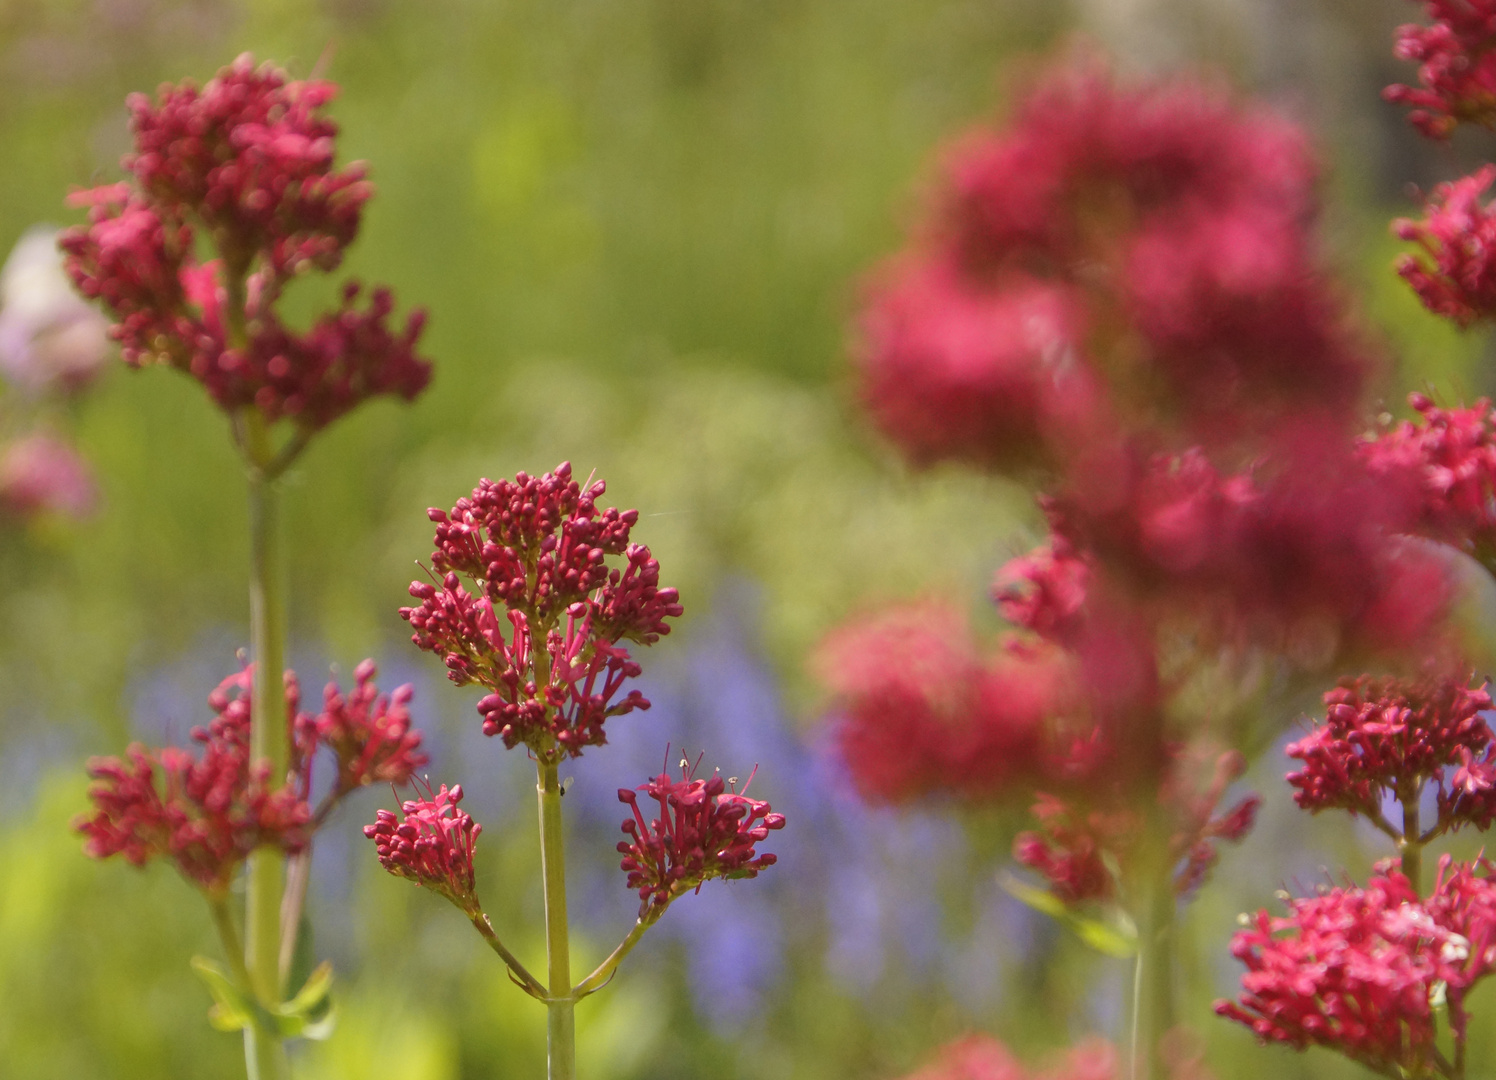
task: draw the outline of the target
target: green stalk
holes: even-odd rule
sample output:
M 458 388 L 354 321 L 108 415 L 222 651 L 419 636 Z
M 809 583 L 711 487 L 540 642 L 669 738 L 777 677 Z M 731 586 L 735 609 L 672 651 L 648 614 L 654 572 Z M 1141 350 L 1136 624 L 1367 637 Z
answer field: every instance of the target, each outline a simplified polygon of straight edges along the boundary
M 538 760 L 537 765 L 548 968 L 548 1080 L 575 1080 L 575 1061 L 574 998 L 571 991 L 568 928 L 566 906 L 564 852 L 561 813 L 561 792 L 557 763 Z
M 271 785 L 283 783 L 288 771 L 289 745 L 283 684 L 286 633 L 285 566 L 281 538 L 278 485 L 264 469 L 274 456 L 267 423 L 257 409 L 249 408 L 243 418 L 244 449 L 249 460 L 249 521 L 251 536 L 250 604 L 251 656 L 254 662 L 251 725 L 251 761 L 268 762 Z M 250 854 L 246 900 L 246 962 L 254 995 L 266 1009 L 279 1005 L 283 993 L 280 958 L 282 930 L 280 918 L 284 889 L 284 858 L 278 849 L 266 846 Z M 268 1031 L 246 1030 L 246 1063 L 250 1080 L 287 1080 L 290 1066 L 282 1042 Z
M 1134 915 L 1137 921 L 1137 952 L 1129 1013 L 1130 1022 L 1128 1068 L 1126 1074 L 1129 1080 L 1165 1080 L 1159 1056 L 1159 1046 L 1164 1034 L 1175 1024 L 1173 939 L 1176 911 L 1172 869 L 1165 856 L 1144 861 L 1136 893 Z
M 1415 895 L 1422 897 L 1422 852 L 1423 844 L 1421 840 L 1419 799 L 1421 792 L 1421 787 L 1401 799 L 1404 832 L 1398 843 L 1402 871 L 1411 884 Z

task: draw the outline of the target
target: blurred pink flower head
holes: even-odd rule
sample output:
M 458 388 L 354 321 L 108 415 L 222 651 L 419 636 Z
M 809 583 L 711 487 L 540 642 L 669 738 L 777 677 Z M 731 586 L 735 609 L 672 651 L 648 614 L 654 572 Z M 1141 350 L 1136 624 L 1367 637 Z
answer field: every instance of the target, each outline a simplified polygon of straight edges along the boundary
M 1098 1038 L 1090 1038 L 1067 1051 L 1046 1068 L 1031 1072 L 1000 1042 L 986 1035 L 970 1035 L 949 1044 L 939 1051 L 935 1062 L 907 1076 L 903 1080 L 1118 1080 L 1118 1065 L 1116 1052 L 1110 1043 Z
M 44 512 L 57 513 L 72 517 L 83 517 L 92 512 L 98 502 L 98 492 L 89 466 L 72 446 L 53 435 L 37 431 L 0 448 L 0 508 L 21 516 Z
M 934 602 L 894 608 L 871 619 L 859 619 L 832 633 L 821 646 L 816 662 L 822 680 L 836 694 L 838 747 L 855 785 L 869 799 L 900 802 L 935 794 L 980 799 L 1024 797 L 1050 760 L 1044 724 L 1065 716 L 1073 703 L 1068 687 L 1075 677 L 1074 664 L 1057 648 L 1037 643 L 1007 642 L 982 659 L 965 619 L 954 609 Z
M 13 384 L 31 392 L 80 390 L 96 376 L 112 352 L 107 337 L 108 323 L 99 312 L 76 295 L 64 271 L 62 257 L 57 247 L 59 231 L 43 225 L 29 229 L 16 243 L 0 272 L 0 372 Z

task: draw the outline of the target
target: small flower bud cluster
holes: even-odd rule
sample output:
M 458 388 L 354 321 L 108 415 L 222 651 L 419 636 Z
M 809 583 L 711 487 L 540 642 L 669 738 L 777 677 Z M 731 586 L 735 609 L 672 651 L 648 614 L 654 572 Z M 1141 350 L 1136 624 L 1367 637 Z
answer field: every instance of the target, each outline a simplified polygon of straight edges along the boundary
M 750 878 L 777 861 L 772 853 L 757 854 L 755 845 L 766 840 L 770 831 L 784 828 L 785 816 L 773 812 L 769 804 L 728 789 L 719 772 L 704 780 L 694 778 L 683 762 L 681 779 L 675 781 L 665 772 L 638 789 L 657 802 L 660 816 L 647 822 L 639 807 L 636 789 L 619 789 L 618 799 L 629 806 L 634 816 L 621 824 L 629 839 L 618 843 L 628 887 L 637 891 L 641 899 L 640 918 L 653 920 L 677 897 L 713 878 Z
M 433 795 L 428 786 L 426 798 L 406 801 L 402 805 L 403 820 L 389 810 L 378 810 L 376 822 L 363 828 L 364 835 L 375 842 L 380 864 L 390 873 L 408 879 L 443 896 L 472 916 L 481 913 L 476 891 L 473 861 L 476 839 L 483 829 L 465 812 L 457 808 L 463 797 L 462 785 L 442 786 Z
M 1383 96 L 1389 102 L 1413 107 L 1408 118 L 1419 131 L 1432 139 L 1445 140 L 1461 122 L 1496 127 L 1496 4 L 1488 0 L 1422 0 L 1428 15 L 1434 21 L 1432 26 L 1406 25 L 1398 29 L 1394 54 L 1400 59 L 1419 64 L 1420 89 L 1400 84 L 1387 87 Z
M 136 149 L 122 161 L 132 180 L 77 193 L 72 202 L 89 210 L 89 225 L 68 230 L 60 241 L 71 277 L 83 296 L 101 302 L 116 320 L 110 331 L 130 364 L 164 363 L 190 373 L 227 412 L 256 406 L 270 422 L 288 418 L 308 434 L 325 426 L 372 395 L 390 394 L 412 400 L 429 382 L 430 364 L 414 352 L 425 318 L 417 311 L 399 331 L 388 326 L 394 304 L 387 290 L 375 289 L 366 308 L 358 306 L 359 286 L 347 285 L 341 307 L 301 333 L 282 323 L 273 310 L 287 281 L 310 270 L 334 270 L 357 232 L 363 204 L 372 192 L 362 165 L 334 168 L 335 125 L 320 112 L 336 91 L 332 83 L 292 81 L 282 72 L 244 56 L 200 89 L 189 83 L 164 87 L 155 103 L 138 94 L 129 100 Z M 199 233 L 217 249 L 218 258 L 200 263 L 194 254 Z
M 403 787 L 429 758 L 418 750 L 423 739 L 420 732 L 412 728 L 408 704 L 413 695 L 413 687 L 406 683 L 387 695 L 380 694 L 374 680 L 378 670 L 372 659 L 366 659 L 355 668 L 355 687 L 345 696 L 334 680 L 325 685 L 323 710 L 314 716 L 302 713 L 298 718 L 295 735 L 297 753 L 309 763 L 319 746 L 331 748 L 337 764 L 337 777 L 329 799 L 334 801 L 357 788 L 381 782 Z
M 270 843 L 292 854 L 302 849 L 336 803 L 355 787 L 375 782 L 403 784 L 426 758 L 417 752 L 421 735 L 409 728 L 409 686 L 400 687 L 388 700 L 373 687 L 374 665 L 368 660 L 358 667 L 358 685 L 347 700 L 329 683 L 323 712 L 314 716 L 299 712 L 300 690 L 294 672 L 285 673 L 286 717 L 294 751 L 286 776 L 274 783 L 267 762 L 251 760 L 250 735 L 252 665 L 224 680 L 207 699 L 216 717 L 208 727 L 193 729 L 192 738 L 203 747 L 200 757 L 175 746 L 153 751 L 137 744 L 129 747 L 126 758 L 94 758 L 89 763 L 94 814 L 79 819 L 75 826 L 86 838 L 85 851 L 97 859 L 119 854 L 138 867 L 157 857 L 169 857 L 188 880 L 218 897 L 228 889 L 239 866 L 255 848 Z M 325 744 L 337 758 L 338 782 L 315 812 L 308 802 L 315 753 Z
M 1468 1017 L 1463 1004 L 1470 989 L 1496 967 L 1496 888 L 1490 863 L 1455 864 L 1445 855 L 1432 896 L 1424 901 L 1391 860 L 1381 866 L 1365 888 L 1349 886 L 1323 890 L 1318 896 L 1291 901 L 1288 917 L 1276 918 L 1261 910 L 1233 940 L 1232 953 L 1248 967 L 1239 1002 L 1217 1002 L 1216 1012 L 1251 1026 L 1261 1039 L 1287 1043 L 1301 1049 L 1313 1044 L 1330 1047 L 1380 1073 L 1424 1076 L 1436 1053 L 1436 1008 L 1445 1004 L 1456 1042 L 1463 1045 Z
M 541 756 L 579 755 L 585 747 L 605 743 L 604 721 L 650 705 L 636 689 L 623 693 L 626 682 L 641 673 L 622 641 L 648 645 L 670 631 L 666 620 L 681 615 L 677 591 L 659 586 L 659 567 L 647 547 L 628 540 L 638 512 L 596 506 L 606 487 L 600 480 L 583 489 L 566 463 L 539 478 L 520 473 L 514 481 L 484 481 L 449 512 L 434 508 L 428 512 L 436 527 L 433 569 L 443 575 L 439 586 L 413 581 L 409 592 L 420 604 L 399 612 L 413 626 L 416 646 L 442 656 L 454 683 L 478 683 L 492 692 L 478 703 L 486 734 L 500 736 L 508 748 L 523 744 Z M 622 556 L 622 568 L 607 561 Z

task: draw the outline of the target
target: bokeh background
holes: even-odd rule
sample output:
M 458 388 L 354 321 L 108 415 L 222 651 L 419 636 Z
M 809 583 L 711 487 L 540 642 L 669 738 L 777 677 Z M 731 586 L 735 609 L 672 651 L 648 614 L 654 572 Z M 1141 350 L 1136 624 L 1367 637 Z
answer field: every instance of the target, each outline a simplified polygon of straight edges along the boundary
M 1038 520 L 1025 491 L 956 468 L 909 473 L 858 418 L 844 353 L 859 273 L 898 243 L 939 144 L 1002 109 L 1011 87 L 1047 55 L 1103 43 L 1130 72 L 1206 67 L 1310 124 L 1325 152 L 1330 253 L 1386 348 L 1390 409 L 1410 387 L 1468 399 L 1492 388 L 1487 342 L 1428 318 L 1392 273 L 1388 219 L 1413 207 L 1407 187 L 1456 175 L 1483 147 L 1429 148 L 1377 94 L 1408 74 L 1390 55 L 1391 28 L 1418 11 L 1400 0 L 436 0 L 212 0 L 0 0 L 0 248 L 38 222 L 71 223 L 67 191 L 117 177 L 128 92 L 211 73 L 243 51 L 338 80 L 342 159 L 368 159 L 379 190 L 347 269 L 432 312 L 424 350 L 438 364 L 432 389 L 412 407 L 370 404 L 319 440 L 288 481 L 294 663 L 309 691 L 373 655 L 386 685 L 412 681 L 437 780 L 462 782 L 481 822 L 480 889 L 508 942 L 527 958 L 543 951 L 529 764 L 481 736 L 471 695 L 447 685 L 437 661 L 413 649 L 395 612 L 430 541 L 427 505 L 449 506 L 481 477 L 547 469 L 566 459 L 605 478 L 688 607 L 677 631 L 642 657 L 654 709 L 619 722 L 613 746 L 579 761 L 568 797 L 578 965 L 601 958 L 631 921 L 635 903 L 616 868 L 617 787 L 640 783 L 683 749 L 740 776 L 759 763 L 754 790 L 791 819 L 774 842 L 781 864 L 758 881 L 714 885 L 676 906 L 607 990 L 579 1009 L 581 1074 L 591 1079 L 887 1080 L 911 1069 L 951 1036 L 989 1030 L 1033 1058 L 1091 1032 L 1118 1034 L 1124 973 L 1012 899 L 999 885 L 1016 822 L 933 807 L 903 813 L 861 806 L 828 750 L 808 657 L 827 628 L 890 599 L 947 593 L 992 625 L 983 597 L 992 568 L 1034 542 Z M 96 471 L 103 501 L 92 518 L 8 522 L 0 533 L 0 1073 L 24 1079 L 236 1076 L 241 1045 L 203 1022 L 209 1000 L 186 960 L 217 949 L 204 904 L 168 869 L 90 863 L 68 824 L 85 806 L 85 758 L 184 738 L 247 638 L 245 488 L 221 418 L 188 379 L 116 366 L 86 395 L 49 418 L 74 436 Z M 318 843 L 312 901 L 321 951 L 337 963 L 338 1031 L 297 1054 L 304 1080 L 535 1078 L 543 1073 L 544 1019 L 447 905 L 382 873 L 358 830 L 391 795 L 357 798 Z M 1264 820 L 1188 913 L 1188 1010 L 1220 1078 L 1358 1076 L 1331 1055 L 1261 1048 L 1208 1010 L 1238 975 L 1225 947 L 1237 914 L 1382 855 L 1376 836 L 1293 810 L 1276 750 L 1248 778 L 1268 799 Z M 328 302 L 332 284 L 303 283 L 292 302 L 307 314 Z M 39 407 L 11 389 L 0 402 L 8 418 Z M 1478 1031 L 1472 1061 L 1494 1043 Z

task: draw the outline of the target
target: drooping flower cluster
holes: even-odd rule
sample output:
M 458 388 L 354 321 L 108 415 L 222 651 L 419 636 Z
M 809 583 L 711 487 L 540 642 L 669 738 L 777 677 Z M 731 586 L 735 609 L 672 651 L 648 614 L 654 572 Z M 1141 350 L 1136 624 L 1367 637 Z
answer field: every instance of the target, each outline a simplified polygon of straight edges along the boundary
M 373 687 L 374 665 L 368 660 L 358 667 L 358 685 L 347 702 L 332 682 L 326 690 L 324 711 L 314 716 L 299 712 L 300 688 L 293 672 L 286 672 L 286 721 L 296 749 L 286 777 L 270 777 L 268 763 L 251 759 L 250 733 L 252 666 L 225 679 L 207 700 L 216 717 L 208 727 L 194 729 L 192 737 L 202 748 L 199 757 L 177 746 L 154 750 L 135 744 L 128 749 L 126 758 L 94 758 L 89 763 L 94 814 L 79 819 L 75 826 L 86 838 L 85 851 L 97 859 L 119 854 L 138 867 L 157 857 L 171 858 L 185 877 L 212 895 L 223 896 L 240 865 L 255 848 L 269 843 L 293 854 L 302 849 L 338 800 L 356 787 L 375 782 L 406 783 L 426 757 L 416 752 L 421 736 L 410 728 L 404 705 L 412 689 L 403 685 L 387 700 Z M 314 811 L 309 802 L 313 764 L 319 745 L 330 747 L 337 761 L 338 782 Z
M 460 784 L 449 789 L 443 784 L 434 794 L 428 789 L 426 798 L 406 801 L 402 804 L 403 820 L 391 811 L 379 809 L 375 824 L 364 826 L 364 835 L 375 842 L 379 860 L 384 869 L 441 895 L 472 916 L 481 912 L 476 892 L 473 861 L 476 839 L 483 829 L 467 813 L 457 808 L 464 795 Z
M 317 748 L 324 746 L 332 750 L 338 773 L 326 800 L 328 806 L 348 793 L 374 783 L 406 784 L 429 759 L 420 749 L 422 734 L 412 727 L 408 704 L 413 695 L 413 687 L 406 683 L 387 695 L 381 694 L 373 681 L 378 671 L 373 659 L 366 659 L 355 668 L 355 687 L 345 696 L 334 680 L 325 686 L 322 712 L 298 716 L 295 731 L 295 750 L 310 789 L 310 773 Z
M 566 463 L 537 478 L 521 472 L 514 481 L 484 481 L 449 512 L 434 508 L 428 512 L 437 527 L 432 569 L 441 576 L 440 586 L 413 581 L 409 592 L 420 604 L 399 611 L 416 631 L 412 639 L 420 648 L 442 656 L 454 683 L 478 683 L 492 692 L 478 703 L 486 735 L 499 735 L 509 748 L 524 744 L 541 757 L 575 756 L 606 741 L 604 722 L 650 704 L 637 690 L 622 691 L 641 670 L 621 641 L 650 645 L 669 630 L 667 620 L 681 615 L 677 591 L 659 586 L 659 567 L 647 548 L 628 540 L 638 512 L 596 506 L 606 487 L 600 480 L 583 489 Z M 622 556 L 622 569 L 606 560 Z
M 718 770 L 706 779 L 697 779 L 683 761 L 681 778 L 675 781 L 664 771 L 639 789 L 659 805 L 659 817 L 647 821 L 639 807 L 636 789 L 619 789 L 618 799 L 629 806 L 633 815 L 620 826 L 630 839 L 618 843 L 628 887 L 637 891 L 641 899 L 640 919 L 655 920 L 672 901 L 687 891 L 698 890 L 706 880 L 751 878 L 777 861 L 773 853 L 758 853 L 755 845 L 766 840 L 770 831 L 785 827 L 784 815 L 773 812 L 769 803 L 746 797 L 747 781 L 742 793 L 730 789 Z
M 1490 127 L 1496 124 L 1496 5 L 1489 0 L 1423 0 L 1433 26 L 1406 25 L 1398 29 L 1394 51 L 1398 58 L 1419 64 L 1420 88 L 1398 84 L 1383 91 L 1386 101 L 1413 107 L 1408 119 L 1427 137 L 1445 140 L 1459 123 L 1466 122 Z
M 1240 1002 L 1217 1002 L 1216 1012 L 1251 1026 L 1261 1039 L 1283 1042 L 1301 1049 L 1311 1044 L 1329 1046 L 1379 1072 L 1424 1076 L 1437 1055 L 1435 1013 L 1445 1004 L 1457 1043 L 1464 1042 L 1466 1019 L 1464 1000 L 1469 990 L 1496 967 L 1496 888 L 1489 863 L 1455 864 L 1445 856 L 1432 895 L 1424 901 L 1392 861 L 1380 866 L 1365 888 L 1342 886 L 1291 902 L 1289 915 L 1278 919 L 1261 910 L 1233 940 L 1231 953 L 1248 966 Z
M 334 167 L 335 125 L 320 112 L 336 91 L 332 83 L 291 81 L 285 73 L 244 56 L 201 88 L 188 83 L 163 88 L 155 103 L 138 94 L 129 100 L 136 149 L 122 161 L 132 180 L 77 193 L 72 202 L 89 209 L 89 225 L 68 230 L 60 241 L 72 279 L 84 296 L 102 302 L 116 320 L 110 331 L 130 364 L 164 363 L 192 374 L 226 412 L 255 407 L 271 422 L 287 418 L 306 434 L 322 428 L 370 396 L 391 394 L 412 400 L 429 382 L 430 364 L 414 353 L 425 315 L 417 312 L 398 330 L 387 325 L 394 306 L 387 289 L 374 289 L 366 308 L 358 306 L 359 286 L 347 285 L 342 306 L 302 333 L 284 324 L 273 310 L 287 281 L 310 270 L 334 270 L 357 232 L 363 204 L 372 192 L 361 165 Z M 199 263 L 196 253 L 199 235 L 216 249 L 217 258 Z
M 1328 716 L 1306 737 L 1288 745 L 1287 754 L 1304 762 L 1302 769 L 1287 776 L 1299 806 L 1312 812 L 1335 807 L 1379 821 L 1386 798 L 1412 802 L 1430 782 L 1436 789 L 1439 820 L 1429 827 L 1435 833 L 1469 824 L 1486 829 L 1496 813 L 1496 765 L 1487 761 L 1493 736 L 1481 714 L 1494 706 L 1486 688 L 1470 688 L 1465 678 L 1433 678 L 1411 681 L 1364 676 L 1347 680 L 1324 696 Z

